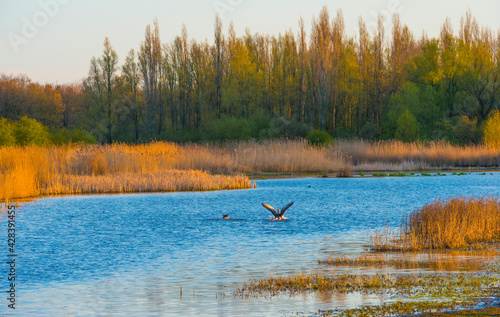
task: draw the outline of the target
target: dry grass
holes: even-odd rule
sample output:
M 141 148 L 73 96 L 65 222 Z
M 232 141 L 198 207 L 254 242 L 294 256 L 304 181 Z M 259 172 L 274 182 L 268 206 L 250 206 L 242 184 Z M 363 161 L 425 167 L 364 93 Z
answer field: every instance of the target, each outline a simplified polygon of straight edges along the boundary
M 234 175 L 242 173 L 291 173 L 320 172 L 326 174 L 335 171 L 341 176 L 350 176 L 350 171 L 369 170 L 422 170 L 430 166 L 442 168 L 472 166 L 500 166 L 500 156 L 498 151 L 483 146 L 458 147 L 443 143 L 430 143 L 426 145 L 393 141 L 389 142 L 337 141 L 335 146 L 322 148 L 309 146 L 305 140 L 272 140 L 274 141 L 231 143 L 220 145 L 181 145 L 165 142 L 159 142 L 143 145 L 77 146 L 79 145 L 46 148 L 30 147 L 18 147 L 0 148 L 0 199 L 11 199 L 32 197 L 57 193 L 61 194 L 119 192 L 248 188 L 252 186 L 247 179 L 228 177 L 213 177 L 214 174 Z M 186 171 L 197 170 L 205 173 L 173 173 L 174 170 Z
M 359 140 L 337 140 L 333 146 L 323 148 L 309 146 L 306 140 L 270 140 L 272 141 L 230 143 L 219 146 L 209 145 L 195 145 L 181 146 L 186 158 L 178 168 L 199 169 L 222 173 L 232 173 L 236 172 L 249 173 L 265 172 L 286 173 L 319 172 L 336 171 L 349 176 L 350 170 L 357 171 L 412 171 L 433 168 L 447 169 L 452 168 L 486 167 L 495 168 L 500 167 L 500 151 L 482 145 L 460 146 L 455 146 L 445 142 L 413 143 L 406 143 L 398 141 L 386 141 L 374 142 Z
M 249 142 L 240 144 L 234 148 L 235 154 L 235 160 L 241 171 L 248 172 L 278 172 L 282 173 L 309 172 L 327 172 L 333 170 L 337 171 L 346 167 L 347 165 L 342 155 L 328 148 L 311 147 L 305 140 L 275 140 L 261 143 Z M 233 147 L 226 147 L 226 150 L 231 150 Z
M 440 168 L 483 167 L 496 167 L 500 166 L 500 151 L 483 145 L 455 146 L 445 142 L 413 143 L 406 143 L 399 141 L 386 141 L 372 142 L 360 140 L 340 140 L 336 142 L 334 150 L 349 159 L 355 170 L 373 171 L 382 170 L 392 171 L 393 170 L 420 170 L 431 167 Z
M 486 245 L 500 241 L 500 200 L 492 198 L 454 198 L 444 201 L 438 201 L 425 205 L 422 209 L 412 212 L 401 224 L 400 232 L 394 232 L 387 230 L 375 233 L 371 240 L 371 249 L 377 251 L 388 251 L 392 250 L 401 251 L 431 249 L 437 249 L 480 248 Z
M 0 148 L 0 199 L 14 199 L 34 197 L 42 195 L 100 193 L 146 192 L 159 191 L 237 189 L 253 187 L 246 176 L 237 176 L 241 173 L 262 172 L 306 172 L 334 170 L 344 168 L 345 164 L 342 158 L 336 156 L 328 149 L 310 148 L 305 140 L 279 140 L 260 143 L 251 142 L 220 145 L 178 145 L 173 143 L 161 142 L 135 146 L 118 144 L 106 146 L 95 145 L 91 146 L 68 146 L 43 148 L 37 147 L 16 147 Z
M 0 148 L 0 199 L 5 200 L 35 197 L 45 195 L 146 192 L 181 191 L 189 191 L 251 188 L 251 183 L 247 177 L 239 175 L 213 175 L 208 171 L 194 170 L 188 156 L 203 154 L 169 143 L 154 143 L 147 145 L 130 146 L 126 145 L 98 146 L 73 146 L 44 148 L 36 147 L 20 147 Z

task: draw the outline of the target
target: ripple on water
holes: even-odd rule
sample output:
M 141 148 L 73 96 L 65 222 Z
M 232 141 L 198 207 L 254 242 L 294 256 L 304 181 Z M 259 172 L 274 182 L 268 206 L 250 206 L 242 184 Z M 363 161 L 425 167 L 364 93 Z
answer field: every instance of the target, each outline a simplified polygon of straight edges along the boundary
M 18 233 L 18 316 L 67 316 L 68 309 L 72 316 L 106 315 L 110 313 L 114 316 L 150 315 L 169 316 L 185 315 L 208 316 L 259 316 L 278 315 L 284 311 L 306 312 L 378 302 L 379 298 L 355 294 L 312 294 L 290 298 L 233 299 L 232 293 L 245 279 L 280 274 L 294 274 L 318 268 L 317 260 L 334 252 L 355 254 L 361 252 L 369 232 L 387 225 L 396 227 L 403 215 L 435 199 L 461 195 L 500 195 L 500 175 L 493 176 L 388 178 L 323 179 L 303 179 L 260 181 L 257 189 L 241 191 L 68 197 L 42 199 L 22 206 L 17 219 Z M 295 204 L 286 212 L 287 221 L 275 222 L 265 221 L 271 214 L 261 206 L 262 201 L 278 207 L 294 200 Z M 240 221 L 217 221 L 224 213 Z M 180 285 L 183 291 L 180 299 Z

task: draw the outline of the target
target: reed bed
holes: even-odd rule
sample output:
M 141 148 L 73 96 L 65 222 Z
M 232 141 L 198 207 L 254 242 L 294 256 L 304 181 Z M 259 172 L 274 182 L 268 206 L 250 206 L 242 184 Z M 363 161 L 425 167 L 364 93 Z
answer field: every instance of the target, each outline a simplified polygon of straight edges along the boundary
M 339 155 L 335 156 L 329 149 L 309 147 L 305 140 L 284 140 L 259 143 L 252 142 L 217 145 L 182 145 L 166 142 L 158 142 L 142 145 L 126 145 L 122 144 L 81 146 L 80 145 L 43 147 L 8 147 L 0 148 L 0 200 L 36 197 L 42 195 L 99 193 L 146 192 L 153 191 L 237 189 L 251 188 L 252 184 L 246 176 L 241 176 L 241 173 L 266 172 L 301 172 L 328 171 L 344 168 L 345 162 Z
M 500 167 L 500 150 L 482 145 L 456 146 L 449 143 L 440 141 L 436 142 L 419 143 L 415 142 L 411 143 L 406 143 L 399 141 L 383 141 L 375 142 L 360 140 L 340 140 L 336 142 L 334 150 L 349 159 L 355 170 L 419 170 L 429 167 L 445 168 L 484 167 Z
M 218 145 L 187 145 L 181 147 L 185 159 L 178 161 L 177 167 L 183 169 L 199 169 L 222 173 L 293 173 L 338 171 L 348 166 L 342 154 L 327 148 L 310 147 L 306 140 L 298 139 L 296 140 L 277 140 L 258 142 L 249 142 L 229 143 Z
M 279 140 L 260 142 L 262 143 L 249 142 L 241 143 L 234 147 L 235 159 L 239 167 L 246 172 L 273 172 L 284 173 L 321 172 L 338 171 L 348 166 L 346 161 L 341 153 L 330 150 L 333 148 L 327 147 L 321 148 L 309 146 L 308 141 L 300 140 Z M 226 145 L 225 150 L 231 150 L 233 147 Z
M 47 195 L 114 193 L 181 191 L 190 191 L 251 188 L 251 181 L 244 175 L 214 175 L 209 171 L 191 169 L 186 155 L 199 155 L 203 153 L 184 148 L 172 143 L 151 143 L 153 144 L 132 146 L 126 145 L 95 146 L 29 147 L 14 147 L 0 148 L 0 200 L 29 198 Z
M 132 174 L 128 173 L 105 176 L 90 176 L 70 175 L 63 178 L 63 182 L 53 187 L 44 188 L 41 193 L 43 195 L 62 195 L 67 193 L 76 194 L 124 193 L 151 192 L 201 191 L 225 190 L 243 188 L 248 188 L 248 178 L 238 175 L 234 176 L 216 175 L 211 175 L 205 172 L 196 170 L 182 171 L 184 170 L 171 170 L 152 174 Z
M 96 192 L 123 192 L 167 190 L 178 188 L 216 189 L 222 179 L 211 179 L 216 174 L 232 176 L 244 173 L 304 173 L 311 172 L 331 173 L 336 172 L 340 176 L 351 176 L 351 171 L 386 170 L 390 171 L 421 170 L 431 167 L 447 168 L 454 167 L 498 167 L 500 163 L 500 156 L 498 151 L 482 146 L 459 147 L 440 142 L 436 142 L 423 145 L 419 143 L 350 141 L 341 140 L 336 142 L 335 146 L 321 147 L 312 147 L 304 140 L 276 140 L 260 142 L 229 143 L 218 145 L 198 145 L 194 144 L 182 145 L 166 142 L 158 142 L 142 145 L 126 145 L 122 144 L 81 146 L 77 145 L 44 147 L 0 147 L 0 199 L 9 199 L 26 198 L 55 193 L 66 194 Z M 206 180 L 203 186 L 195 186 L 196 180 L 188 181 L 188 177 L 200 178 L 199 174 L 182 174 L 178 181 L 187 183 L 176 187 L 167 178 L 180 176 L 181 174 L 163 174 L 172 170 L 188 171 L 193 170 L 205 172 L 202 178 Z M 238 178 L 234 180 L 230 179 L 219 189 L 238 188 L 250 188 L 251 184 Z M 146 179 L 155 183 L 147 185 L 139 179 Z M 96 178 L 90 181 L 88 177 Z
M 387 229 L 380 232 L 376 232 L 371 238 L 370 248 L 375 251 L 416 251 L 426 249 L 456 249 L 481 248 L 500 241 L 500 200 L 493 198 L 473 198 L 459 197 L 442 201 L 440 200 L 426 205 L 422 208 L 413 212 L 401 222 L 401 226 L 398 233 Z

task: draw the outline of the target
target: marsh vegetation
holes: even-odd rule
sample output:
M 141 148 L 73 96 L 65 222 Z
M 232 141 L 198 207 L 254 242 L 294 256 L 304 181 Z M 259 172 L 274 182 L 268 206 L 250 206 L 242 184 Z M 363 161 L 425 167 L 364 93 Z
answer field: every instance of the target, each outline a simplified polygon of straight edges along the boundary
M 442 142 L 423 144 L 394 141 L 382 142 L 370 142 L 358 140 L 339 140 L 326 146 L 316 146 L 303 139 L 281 140 L 235 142 L 216 144 L 179 144 L 167 142 L 158 142 L 141 145 L 131 145 L 119 144 L 107 145 L 17 146 L 0 148 L 0 195 L 0 199 L 12 199 L 51 195 L 98 193 L 114 193 L 241 189 L 253 187 L 246 175 L 266 173 L 285 173 L 292 176 L 301 176 L 305 173 L 317 173 L 350 177 L 353 171 L 394 171 L 394 173 L 374 173 L 373 176 L 383 177 L 387 176 L 396 177 L 412 175 L 415 171 L 469 167 L 480 168 L 494 168 L 500 164 L 500 156 L 497 150 L 484 146 L 454 146 Z
M 389 230 L 378 232 L 373 236 L 367 252 L 357 256 L 334 255 L 318 260 L 319 268 L 309 273 L 300 273 L 290 276 L 270 276 L 266 278 L 255 278 L 245 283 L 235 292 L 235 296 L 247 297 L 252 296 L 279 296 L 283 294 L 293 295 L 316 292 L 375 294 L 384 297 L 384 304 L 363 306 L 355 309 L 332 310 L 321 312 L 322 316 L 380 316 L 435 312 L 450 309 L 473 307 L 479 303 L 488 303 L 500 295 L 500 269 L 497 263 L 499 253 L 496 244 L 500 237 L 500 215 L 499 200 L 491 198 L 458 198 L 445 201 L 437 201 L 411 213 L 403 222 L 398 234 Z M 485 312 L 495 310 L 488 307 Z
M 370 249 L 377 251 L 411 251 L 439 249 L 479 249 L 488 247 L 488 244 L 500 242 L 500 200 L 490 197 L 474 198 L 459 197 L 427 204 L 421 209 L 415 211 L 401 221 L 401 225 L 398 231 L 394 231 L 387 229 L 376 232 L 371 238 Z

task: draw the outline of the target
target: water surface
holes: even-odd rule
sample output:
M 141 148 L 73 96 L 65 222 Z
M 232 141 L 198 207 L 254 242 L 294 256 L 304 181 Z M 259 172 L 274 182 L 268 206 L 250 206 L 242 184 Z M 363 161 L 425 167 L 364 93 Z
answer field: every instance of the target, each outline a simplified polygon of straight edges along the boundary
M 380 302 L 377 296 L 314 294 L 291 297 L 241 299 L 233 297 L 233 291 L 249 278 L 321 270 L 316 261 L 334 252 L 360 253 L 371 231 L 388 225 L 395 228 L 404 215 L 432 200 L 463 195 L 487 195 L 500 196 L 500 175 L 481 175 L 436 177 L 321 179 L 302 179 L 257 181 L 258 189 L 216 192 L 85 196 L 41 199 L 20 207 L 17 219 L 17 308 L 14 314 L 7 310 L 7 301 L 0 299 L 0 311 L 15 316 L 69 316 L 129 316 L 279 316 L 289 313 L 314 311 Z M 290 220 L 281 222 L 266 221 L 271 214 L 259 204 L 266 202 L 278 208 L 291 201 L 296 202 L 285 214 Z M 218 220 L 224 213 L 240 220 L 231 221 Z M 7 232 L 6 219 L 2 217 L 0 228 Z M 6 272 L 1 284 L 6 288 Z M 3 262 L 2 271 L 7 272 L 7 266 Z

